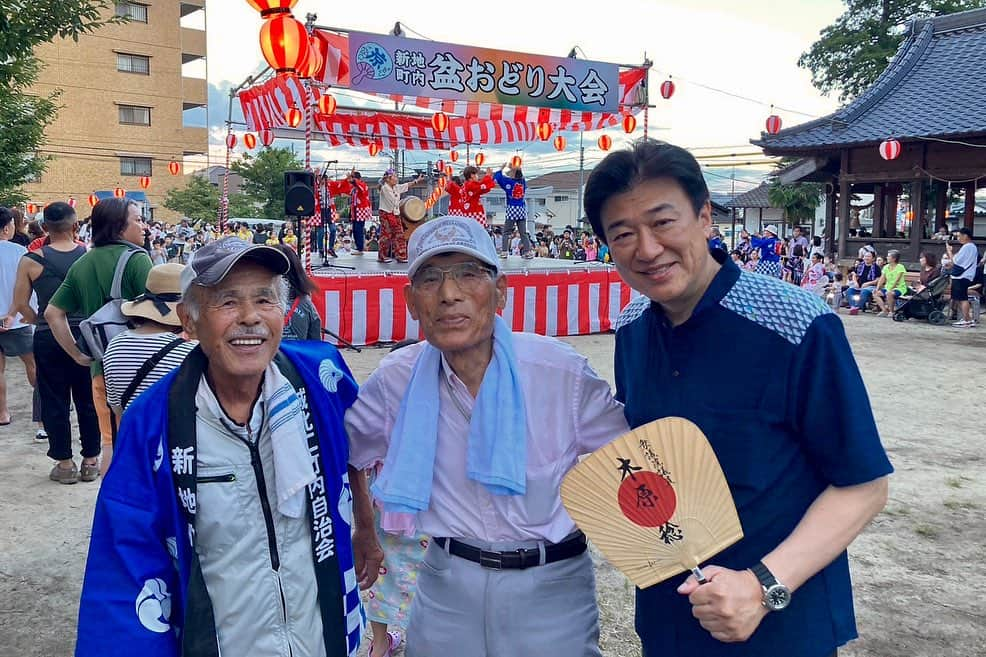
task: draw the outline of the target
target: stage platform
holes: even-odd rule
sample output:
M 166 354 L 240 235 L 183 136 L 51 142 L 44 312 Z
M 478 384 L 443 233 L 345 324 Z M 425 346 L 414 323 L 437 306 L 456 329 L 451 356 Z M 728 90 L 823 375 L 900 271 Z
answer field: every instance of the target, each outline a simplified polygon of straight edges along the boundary
M 525 260 L 517 255 L 500 261 L 508 282 L 507 302 L 502 314 L 516 331 L 524 331 L 553 336 L 570 336 L 606 332 L 610 330 L 620 311 L 631 300 L 631 290 L 610 265 L 543 258 Z M 365 252 L 362 256 L 348 255 L 325 259 L 324 267 L 316 254 L 313 278 L 320 290 L 312 299 L 322 316 L 325 328 L 358 346 L 393 343 L 409 338 L 422 338 L 417 322 L 412 319 L 406 308 L 402 291 L 407 283 L 407 265 L 395 262 L 379 263 L 376 252 Z

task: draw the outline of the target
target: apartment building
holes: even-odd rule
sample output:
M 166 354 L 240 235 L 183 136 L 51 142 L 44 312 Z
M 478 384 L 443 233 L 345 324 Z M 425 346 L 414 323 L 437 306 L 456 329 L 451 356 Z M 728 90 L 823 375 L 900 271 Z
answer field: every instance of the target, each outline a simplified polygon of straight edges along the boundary
M 81 216 L 86 216 L 91 193 L 103 198 L 119 187 L 143 206 L 146 217 L 173 222 L 179 218 L 162 204 L 168 189 L 184 185 L 185 159 L 207 154 L 208 134 L 205 122 L 193 120 L 194 111 L 207 106 L 205 0 L 120 0 L 114 3 L 117 14 L 130 18 L 125 24 L 107 26 L 76 41 L 59 39 L 37 50 L 46 67 L 36 86 L 39 93 L 61 90 L 59 116 L 46 132 L 47 142 L 41 153 L 52 158 L 40 179 L 24 187 L 30 202 L 40 207 L 49 202 L 75 200 Z M 173 176 L 168 167 L 171 162 L 182 164 L 179 174 Z M 142 189 L 140 181 L 147 176 L 150 184 Z M 202 127 L 189 126 L 197 121 Z

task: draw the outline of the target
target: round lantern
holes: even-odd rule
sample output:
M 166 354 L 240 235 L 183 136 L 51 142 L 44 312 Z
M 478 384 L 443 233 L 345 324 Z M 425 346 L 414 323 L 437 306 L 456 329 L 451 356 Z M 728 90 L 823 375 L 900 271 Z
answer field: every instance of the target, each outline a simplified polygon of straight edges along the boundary
M 297 77 L 304 79 L 317 78 L 319 73 L 323 68 L 324 61 L 320 50 L 314 37 L 309 37 L 308 57 L 303 65 L 299 65 L 297 72 Z
M 567 143 L 566 137 L 559 135 L 554 138 L 553 143 L 555 149 L 560 152 L 565 150 Z
M 337 105 L 337 103 L 334 97 L 328 94 L 324 94 L 319 98 L 318 107 L 320 113 L 326 115 L 331 115 L 335 113 Z
M 148 176 L 141 176 L 139 179 L 139 186 L 143 189 L 147 189 L 150 185 L 152 179 Z
M 447 176 L 452 176 L 453 174 L 453 169 L 452 165 L 448 164 L 447 163 L 444 170 Z
M 77 202 L 75 198 L 70 196 L 67 202 L 70 207 L 74 209 L 75 207 L 76 209 Z
M 171 175 L 176 176 L 180 174 L 181 168 L 181 164 L 176 161 L 171 161 L 168 166 L 169 171 Z
M 608 151 L 612 145 L 612 140 L 609 136 L 604 134 L 605 135 L 600 136 L 597 142 L 599 148 L 604 151 Z
M 372 142 L 368 147 L 368 152 L 371 157 L 375 157 L 381 150 L 380 144 L 376 142 Z
M 295 107 L 291 107 L 288 111 L 286 116 L 288 125 L 293 128 L 297 127 L 301 124 L 303 117 L 303 113 L 299 109 Z
M 670 78 L 663 82 L 660 87 L 660 92 L 661 96 L 665 99 L 670 99 L 674 95 L 675 91 L 675 85 Z
M 635 130 L 637 122 L 635 117 L 630 114 L 624 115 L 623 124 L 623 129 L 627 134 L 631 134 Z
M 475 166 L 480 167 L 484 164 L 485 160 L 485 155 L 481 152 L 475 156 Z
M 91 207 L 94 207 L 99 201 L 98 197 L 93 193 L 88 196 L 88 202 Z
M 451 161 L 454 162 L 458 161 L 459 156 L 458 152 L 453 150 L 454 151 L 451 151 L 449 156 Z
M 516 155 L 511 158 L 510 163 L 511 168 L 516 169 L 521 168 L 522 164 L 522 158 L 518 155 Z
M 278 14 L 265 22 L 260 31 L 260 45 L 263 55 L 269 66 L 279 74 L 289 74 L 304 69 L 308 59 L 309 45 L 309 38 L 304 25 L 288 14 Z
M 443 160 L 440 159 L 436 162 L 435 167 L 439 172 L 444 172 L 445 168 L 445 164 Z
M 902 149 L 901 143 L 897 140 L 892 138 L 889 138 L 882 142 L 879 147 L 879 152 L 882 158 L 886 160 L 893 160 L 900 156 Z
M 298 0 L 246 0 L 254 9 L 260 12 L 261 16 L 265 18 L 269 18 L 278 14 L 286 14 L 290 13 L 291 9 L 297 4 Z
M 778 133 L 781 129 L 782 125 L 782 121 L 780 117 L 775 114 L 771 114 L 766 120 L 765 126 L 768 134 L 774 135 Z
M 231 150 L 235 148 L 237 141 L 236 134 L 231 133 L 226 136 L 225 142 L 228 150 Z
M 442 112 L 436 112 L 433 116 L 431 122 L 434 130 L 439 133 L 443 133 L 448 126 L 448 116 Z
M 552 126 L 548 123 L 539 123 L 537 130 L 538 137 L 543 141 L 547 141 L 551 136 L 553 130 Z
M 114 197 L 119 198 L 124 198 L 126 194 L 126 192 L 123 188 L 119 187 L 117 187 L 114 191 Z
M 264 129 L 260 131 L 260 139 L 262 144 L 266 147 L 270 147 L 274 141 L 275 137 L 273 131 L 269 129 Z
M 257 140 L 256 137 L 253 133 L 245 133 L 243 137 L 243 141 L 244 145 L 247 149 L 252 149 L 256 147 Z

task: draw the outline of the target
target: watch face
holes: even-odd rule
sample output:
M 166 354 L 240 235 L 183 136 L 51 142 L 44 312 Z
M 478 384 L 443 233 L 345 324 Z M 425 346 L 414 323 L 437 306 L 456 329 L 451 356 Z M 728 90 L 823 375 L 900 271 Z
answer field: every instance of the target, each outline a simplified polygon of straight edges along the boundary
M 764 596 L 765 605 L 772 611 L 778 611 L 787 607 L 791 599 L 791 593 L 785 586 L 778 584 L 768 588 Z

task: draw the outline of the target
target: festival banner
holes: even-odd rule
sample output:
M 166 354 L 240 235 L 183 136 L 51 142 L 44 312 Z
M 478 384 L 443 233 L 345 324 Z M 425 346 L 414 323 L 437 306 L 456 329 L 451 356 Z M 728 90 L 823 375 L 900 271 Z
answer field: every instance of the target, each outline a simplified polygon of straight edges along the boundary
M 591 112 L 617 112 L 620 101 L 619 65 L 591 61 L 529 54 L 350 31 L 348 35 L 350 89 L 377 94 L 440 98 L 447 100 L 529 106 Z

